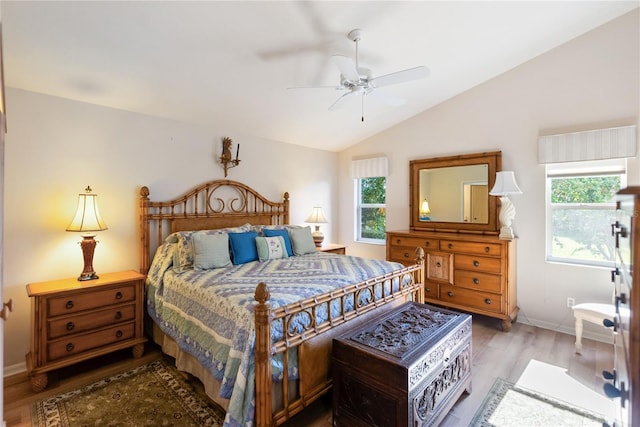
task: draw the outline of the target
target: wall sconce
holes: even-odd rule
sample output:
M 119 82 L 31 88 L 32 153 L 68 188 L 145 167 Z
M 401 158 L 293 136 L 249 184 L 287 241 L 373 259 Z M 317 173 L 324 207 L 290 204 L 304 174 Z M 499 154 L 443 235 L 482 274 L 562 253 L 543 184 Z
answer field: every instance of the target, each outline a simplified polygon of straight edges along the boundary
M 315 224 L 315 229 L 312 233 L 313 239 L 316 247 L 321 247 L 324 237 L 323 233 L 319 230 L 319 224 L 328 222 L 324 214 L 322 207 L 318 206 L 314 207 L 311 215 L 307 218 L 305 222 L 308 223 Z
M 219 160 L 222 165 L 224 169 L 224 176 L 227 177 L 228 173 L 228 169 L 238 166 L 240 162 L 239 157 L 239 144 L 237 144 L 236 149 L 236 156 L 234 160 L 232 157 L 232 148 L 231 150 L 232 140 L 227 137 L 222 137 L 222 153 Z
M 87 186 L 84 193 L 79 194 L 78 204 L 74 218 L 65 231 L 70 231 L 81 232 L 83 239 L 80 243 L 83 254 L 84 262 L 84 268 L 81 274 L 78 278 L 79 281 L 93 280 L 99 278 L 93 268 L 92 263 L 96 244 L 94 232 L 106 230 L 107 227 L 100 215 L 97 202 L 97 194 L 92 194 L 90 186 Z
M 420 209 L 420 220 L 424 220 L 426 221 L 430 220 L 429 214 L 431 213 L 427 199 L 426 198 L 422 201 Z
M 514 236 L 511 224 L 515 216 L 515 208 L 508 197 L 509 194 L 522 194 L 522 192 L 516 183 L 513 171 L 502 171 L 497 173 L 495 183 L 489 194 L 495 196 L 500 196 L 501 206 L 499 217 L 501 227 L 499 237 L 500 239 L 511 240 L 515 237 Z

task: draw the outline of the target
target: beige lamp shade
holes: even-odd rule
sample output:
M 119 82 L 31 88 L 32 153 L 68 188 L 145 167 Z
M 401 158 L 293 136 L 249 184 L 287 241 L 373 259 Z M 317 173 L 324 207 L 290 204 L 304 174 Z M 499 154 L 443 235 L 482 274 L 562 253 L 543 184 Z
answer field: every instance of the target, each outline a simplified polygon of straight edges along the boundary
M 421 204 L 421 206 L 420 210 L 421 214 L 427 214 L 431 213 L 427 199 L 424 199 Z
M 97 194 L 91 193 L 92 189 L 89 186 L 85 189 L 85 193 L 79 193 L 78 203 L 75 215 L 73 219 L 65 231 L 90 232 L 106 230 L 108 228 L 101 216 L 99 212 L 97 200 Z
M 495 183 L 489 194 L 495 196 L 505 196 L 511 194 L 522 194 L 522 192 L 518 186 L 515 179 L 514 172 L 512 171 L 502 171 L 496 173 L 496 178 Z
M 322 207 L 316 206 L 315 208 L 314 206 L 312 213 L 305 221 L 305 222 L 313 224 L 326 223 L 328 222 L 324 214 L 323 209 Z

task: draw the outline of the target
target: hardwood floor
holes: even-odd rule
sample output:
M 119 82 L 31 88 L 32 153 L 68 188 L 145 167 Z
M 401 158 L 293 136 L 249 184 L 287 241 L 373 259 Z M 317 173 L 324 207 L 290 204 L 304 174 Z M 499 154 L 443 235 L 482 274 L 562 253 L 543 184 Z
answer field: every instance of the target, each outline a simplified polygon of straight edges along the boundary
M 601 370 L 613 368 L 613 349 L 612 345 L 584 339 L 582 356 L 574 353 L 574 336 L 543 329 L 515 322 L 511 331 L 506 333 L 497 330 L 499 322 L 494 319 L 473 315 L 473 340 L 472 393 L 461 397 L 441 425 L 447 427 L 468 425 L 497 377 L 513 382 L 527 382 L 523 385 L 532 388 L 533 383 L 545 385 L 558 389 L 561 382 L 585 390 L 593 392 L 591 397 L 601 403 L 603 382 Z M 26 374 L 5 378 L 4 399 L 4 413 L 7 426 L 31 426 L 30 407 L 32 401 L 54 395 L 147 362 L 160 356 L 160 351 L 150 344 L 141 359 L 132 359 L 130 351 L 119 352 L 56 371 L 51 374 L 48 389 L 35 395 L 31 390 Z M 331 396 L 326 396 L 286 423 L 284 427 L 331 427 Z M 577 394 L 570 389 L 565 391 L 568 399 Z

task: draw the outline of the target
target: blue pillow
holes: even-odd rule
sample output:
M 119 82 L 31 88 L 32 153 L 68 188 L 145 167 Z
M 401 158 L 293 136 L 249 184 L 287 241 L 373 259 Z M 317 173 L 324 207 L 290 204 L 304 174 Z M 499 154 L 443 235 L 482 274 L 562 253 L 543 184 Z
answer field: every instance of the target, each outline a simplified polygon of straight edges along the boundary
M 253 261 L 258 260 L 258 256 L 255 238 L 259 235 L 257 232 L 249 231 L 251 232 L 237 233 L 228 233 L 231 249 L 232 257 L 233 257 L 232 261 L 234 265 L 242 264 Z
M 271 229 L 263 228 L 263 233 L 265 237 L 269 237 L 282 236 L 284 240 L 288 256 L 293 256 L 293 252 L 289 235 L 286 229 Z

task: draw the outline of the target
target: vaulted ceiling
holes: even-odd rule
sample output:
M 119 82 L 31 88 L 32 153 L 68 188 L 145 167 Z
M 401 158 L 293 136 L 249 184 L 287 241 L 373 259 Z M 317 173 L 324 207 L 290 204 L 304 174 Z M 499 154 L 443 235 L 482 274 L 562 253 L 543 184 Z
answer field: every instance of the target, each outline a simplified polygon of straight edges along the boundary
M 104 106 L 208 126 L 225 133 L 248 135 L 334 151 L 339 151 L 496 76 L 639 6 L 637 1 L 495 1 L 406 1 L 198 1 L 1 1 L 5 80 L 7 86 Z M 390 106 L 375 97 L 352 96 L 342 108 L 331 112 L 327 108 L 343 93 L 332 89 L 287 89 L 302 86 L 336 86 L 341 76 L 330 55 L 355 56 L 355 45 L 346 34 L 357 27 L 364 31 L 359 46 L 360 65 L 371 69 L 374 77 L 423 64 L 430 69 L 430 77 L 376 89 L 384 95 L 407 99 L 403 106 Z

